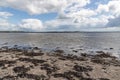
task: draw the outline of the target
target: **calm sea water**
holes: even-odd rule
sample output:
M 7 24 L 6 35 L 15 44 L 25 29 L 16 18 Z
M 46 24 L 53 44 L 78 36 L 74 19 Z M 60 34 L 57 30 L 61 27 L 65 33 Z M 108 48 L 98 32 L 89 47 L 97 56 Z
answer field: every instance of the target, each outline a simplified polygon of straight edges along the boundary
M 46 48 L 50 49 L 58 47 L 66 49 L 76 49 L 80 48 L 85 49 L 88 51 L 96 50 L 100 49 L 98 50 L 108 50 L 115 53 L 119 54 L 120 46 L 120 33 L 100 33 L 91 32 L 87 33 L 0 33 L 0 46 L 9 45 L 9 46 L 14 45 L 31 46 L 37 46 L 39 47 Z M 110 48 L 115 48 L 112 50 L 108 49 Z

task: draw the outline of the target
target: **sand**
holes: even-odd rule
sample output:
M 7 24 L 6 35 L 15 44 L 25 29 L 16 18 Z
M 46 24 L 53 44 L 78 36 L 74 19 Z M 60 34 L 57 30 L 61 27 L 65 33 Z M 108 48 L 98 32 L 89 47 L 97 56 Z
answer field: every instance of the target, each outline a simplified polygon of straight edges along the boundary
M 119 59 L 107 53 L 102 52 L 102 51 L 95 55 L 91 55 L 84 53 L 83 53 L 79 56 L 74 55 L 72 54 L 68 54 L 66 55 L 63 50 L 56 50 L 49 52 L 45 52 L 41 49 L 36 47 L 31 50 L 22 50 L 15 48 L 9 48 L 5 47 L 0 49 L 0 80 L 120 80 L 120 63 Z

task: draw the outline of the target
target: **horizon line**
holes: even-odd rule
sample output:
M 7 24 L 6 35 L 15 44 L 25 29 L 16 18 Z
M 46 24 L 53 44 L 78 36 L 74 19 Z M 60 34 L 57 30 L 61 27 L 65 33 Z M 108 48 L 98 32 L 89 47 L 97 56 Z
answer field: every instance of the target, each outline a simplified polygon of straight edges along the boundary
M 101 32 L 99 33 L 105 32 L 103 33 L 107 32 L 105 33 L 109 32 L 107 33 L 112 32 L 120 32 L 120 31 L 0 31 L 0 33 L 83 33 L 87 32 L 85 33 L 90 32 Z

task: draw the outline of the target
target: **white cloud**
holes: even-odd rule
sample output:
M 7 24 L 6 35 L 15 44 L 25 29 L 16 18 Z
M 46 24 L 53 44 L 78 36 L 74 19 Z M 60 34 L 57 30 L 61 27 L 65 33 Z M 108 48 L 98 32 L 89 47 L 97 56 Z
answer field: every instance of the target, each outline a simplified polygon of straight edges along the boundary
M 42 21 L 41 21 L 37 19 L 24 19 L 19 23 L 21 24 L 14 24 L 10 23 L 8 19 L 9 19 L 9 17 L 13 16 L 13 14 L 8 12 L 0 12 L 0 29 L 3 30 L 25 30 L 23 29 L 28 30 L 39 31 L 43 30 L 44 27 L 43 26 Z
M 0 19 L 0 30 L 8 31 L 11 30 L 18 30 L 18 27 L 14 24 L 10 23 L 5 19 Z
M 47 21 L 44 23 L 47 29 L 47 27 L 54 28 L 52 29 L 59 27 L 57 26 L 65 25 L 73 25 L 72 20 L 73 19 L 54 19 L 56 20 Z M 70 24 L 68 24 L 68 23 L 69 23 Z
M 58 28 L 58 31 L 61 26 L 62 28 L 64 24 L 64 26 L 69 26 L 69 28 L 67 29 L 80 30 L 84 28 L 87 29 L 93 28 L 97 28 L 102 27 L 102 28 L 106 26 L 105 25 L 108 23 L 108 19 L 113 17 L 114 16 L 99 15 L 98 16 L 98 12 L 95 10 L 93 10 L 81 8 L 81 9 L 77 11 L 78 10 L 73 11 L 73 9 L 71 12 L 71 9 L 68 13 L 64 13 L 64 12 L 59 14 L 57 19 L 51 21 L 47 21 L 45 24 L 48 26 L 51 26 L 52 29 L 54 29 Z
M 22 21 L 18 26 L 23 30 L 36 31 L 40 31 L 44 29 L 45 28 L 40 20 L 36 19 L 23 19 Z
M 30 14 L 36 14 L 47 13 L 49 9 L 50 12 L 56 10 L 60 7 L 61 4 L 59 3 L 60 1 L 58 3 L 58 0 L 54 1 L 55 0 L 2 0 L 0 5 L 3 6 L 11 7 L 16 9 L 28 12 Z
M 90 0 L 1 0 L 0 2 L 0 6 L 10 7 L 16 9 L 24 11 L 32 15 L 48 13 L 55 12 L 59 13 L 58 14 L 57 18 L 53 20 L 44 22 L 44 24 L 41 20 L 35 19 L 24 19 L 20 22 L 21 23 L 16 25 L 20 27 L 18 28 L 21 30 L 30 30 L 37 31 L 48 30 L 48 29 L 52 30 L 56 30 L 65 29 L 65 25 L 66 27 L 66 29 L 73 30 L 73 29 L 78 30 L 88 29 L 92 28 L 90 29 L 96 28 L 94 29 L 96 30 L 100 29 L 101 30 L 112 30 L 119 29 L 115 27 L 117 27 L 118 26 L 119 28 L 120 24 L 118 21 L 120 20 L 120 0 L 109 0 L 108 3 L 104 4 L 97 4 L 97 9 L 95 9 L 85 8 L 86 5 L 91 3 Z M 1 18 L 7 18 L 11 16 L 12 16 L 12 14 L 7 12 L 0 12 L 0 15 Z M 5 26 L 12 25 L 5 19 L 5 21 L 0 23 L 1 26 Z M 112 25 L 116 23 L 114 22 L 117 21 L 117 24 L 115 25 Z M 113 27 L 115 28 L 107 28 L 109 27 Z M 5 16 L 3 17 L 1 17 L 1 16 Z M 95 29 L 97 28 L 99 29 Z
M 13 30 L 14 32 L 14 30 L 23 31 L 41 31 L 45 29 L 45 28 L 40 20 L 36 19 L 24 19 L 18 24 L 14 24 L 10 23 L 7 19 L 2 19 L 4 18 L 0 19 L 0 30 L 9 31 L 9 30 Z
M 59 16 L 57 20 L 51 23 L 53 24 L 57 23 L 57 24 L 59 23 L 61 25 L 68 22 L 68 25 L 70 25 L 75 28 L 77 27 L 78 29 L 82 29 L 84 28 L 89 30 L 91 27 L 91 29 L 96 28 L 101 29 L 99 28 L 103 28 L 103 29 L 100 30 L 106 29 L 107 31 L 109 28 L 104 28 L 106 27 L 110 26 L 114 27 L 114 26 L 118 27 L 117 26 L 119 27 L 120 25 L 119 20 L 120 22 L 120 0 L 112 0 L 111 2 L 111 0 L 106 4 L 99 4 L 97 9 L 92 10 L 90 9 L 80 8 L 76 8 L 76 10 L 73 10 L 73 8 L 70 8 L 68 11 L 68 13 L 65 13 L 59 14 Z M 63 22 L 60 22 L 62 21 L 58 19 L 62 19 Z M 71 21 L 66 20 L 68 19 L 71 19 Z M 113 28 L 111 28 L 109 29 L 112 30 Z M 115 31 L 115 29 L 116 29 L 118 28 L 114 28 Z M 109 24 L 111 25 L 108 25 Z
M 90 17 L 96 15 L 96 12 L 92 10 L 86 9 L 81 9 L 81 10 L 74 12 L 73 12 L 66 14 L 67 16 L 76 18 L 81 17 Z
M 97 9 L 97 12 L 101 13 L 104 12 L 108 12 L 109 10 L 108 6 L 106 5 L 100 4 Z
M 82 7 L 88 4 L 89 2 L 90 4 L 90 0 L 3 0 L 0 2 L 0 6 L 6 6 L 21 10 L 26 11 L 30 14 L 39 14 L 43 13 L 56 12 L 63 10 L 68 7 L 68 8 L 75 9 L 79 7 Z M 75 4 L 74 5 L 74 6 L 71 5 Z
M 0 26 L 8 26 L 9 24 L 7 20 L 1 19 L 0 20 Z
M 21 24 L 13 24 L 11 23 L 6 19 L 1 18 L 0 21 L 0 30 L 9 31 L 9 30 L 13 30 L 14 32 L 14 30 L 23 31 L 40 31 L 44 30 L 45 26 L 44 28 L 43 25 L 41 21 L 37 19 L 24 19 L 19 23 Z
M 9 17 L 13 16 L 13 14 L 8 12 L 0 12 L 0 30 L 6 30 L 4 31 L 13 30 L 17 30 L 17 29 L 14 24 L 10 23 L 8 20 Z
M 13 14 L 8 12 L 0 12 L 0 18 L 7 18 L 11 16 L 13 16 Z
M 67 18 L 59 18 L 54 20 L 48 21 L 45 23 L 46 28 L 51 29 L 49 30 L 54 30 L 58 29 L 58 30 L 66 28 L 65 29 L 67 28 L 69 30 L 82 30 L 86 29 L 89 30 L 90 28 L 94 29 L 92 28 L 104 28 L 105 26 L 108 22 L 108 17 L 107 17 L 103 15 L 97 18 L 95 17 L 83 17 L 81 16 L 77 18 L 78 17 L 74 18 L 75 17 Z M 50 27 L 47 27 L 48 26 Z
M 108 17 L 107 20 L 108 18 L 108 23 L 106 23 L 106 27 L 110 27 L 111 28 L 109 29 L 114 29 L 112 28 L 113 26 L 115 31 L 116 28 L 117 30 L 120 26 L 120 21 L 119 23 L 120 19 L 120 0 L 112 0 L 110 1 L 106 4 L 102 5 L 104 4 L 100 4 L 98 7 L 97 11 L 101 13 L 102 14 L 106 14 L 106 17 Z M 114 25 L 115 26 L 116 26 L 115 28 Z M 116 27 L 117 27 L 118 27 L 117 29 Z
M 106 4 L 102 5 L 104 4 L 99 4 L 98 7 L 97 11 L 101 13 L 104 12 L 105 12 L 112 15 L 119 16 L 120 14 L 120 7 L 119 3 L 120 5 L 120 0 L 114 0 L 110 1 Z

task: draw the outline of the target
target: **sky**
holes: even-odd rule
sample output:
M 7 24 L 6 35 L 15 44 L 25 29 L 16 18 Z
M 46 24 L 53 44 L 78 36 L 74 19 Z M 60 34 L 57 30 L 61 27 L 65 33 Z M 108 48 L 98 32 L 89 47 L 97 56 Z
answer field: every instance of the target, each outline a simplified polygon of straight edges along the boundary
M 43 31 L 120 31 L 120 0 L 0 0 L 0 31 L 32 31 L 36 32 Z

